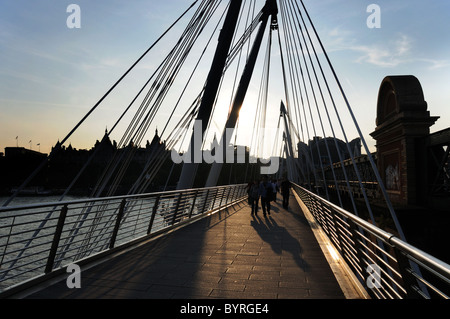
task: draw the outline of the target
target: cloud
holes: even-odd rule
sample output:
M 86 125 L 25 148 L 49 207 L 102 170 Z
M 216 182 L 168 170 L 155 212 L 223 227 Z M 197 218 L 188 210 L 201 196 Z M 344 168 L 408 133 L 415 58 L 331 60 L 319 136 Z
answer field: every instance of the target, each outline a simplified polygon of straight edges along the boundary
M 347 50 L 349 46 L 353 46 L 355 42 L 354 37 L 355 36 L 354 32 L 347 30 L 337 26 L 331 30 L 328 34 L 326 42 L 328 47 L 327 51 L 330 52 L 336 51 Z
M 450 67 L 450 60 L 446 60 L 429 58 L 419 58 L 413 54 L 413 44 L 415 41 L 411 37 L 402 34 L 397 39 L 386 44 L 376 44 L 368 46 L 360 45 L 350 47 L 349 49 L 358 53 L 362 54 L 356 61 L 359 63 L 366 63 L 385 68 L 392 68 L 403 64 L 420 63 L 424 63 L 428 65 L 428 70 L 435 70 Z
M 356 41 L 357 33 L 338 27 L 336 27 L 328 33 L 328 39 L 327 43 L 329 47 L 327 51 L 331 52 L 336 51 L 351 51 L 357 54 L 356 63 L 364 63 L 386 68 L 390 68 L 395 67 L 401 64 L 410 62 L 412 53 L 414 39 L 407 35 L 403 34 L 399 34 L 393 39 L 389 41 L 378 42 L 370 44 L 362 44 L 358 41 Z
M 413 39 L 406 35 L 400 35 L 397 39 L 386 44 L 376 44 L 368 46 L 361 45 L 350 47 L 350 50 L 363 54 L 357 59 L 357 63 L 367 63 L 382 67 L 395 67 L 401 64 L 411 62 L 411 52 Z
M 429 69 L 432 70 L 436 70 L 438 69 L 450 67 L 450 61 L 448 60 L 444 60 L 426 59 L 418 59 L 418 61 L 424 62 L 430 64 Z

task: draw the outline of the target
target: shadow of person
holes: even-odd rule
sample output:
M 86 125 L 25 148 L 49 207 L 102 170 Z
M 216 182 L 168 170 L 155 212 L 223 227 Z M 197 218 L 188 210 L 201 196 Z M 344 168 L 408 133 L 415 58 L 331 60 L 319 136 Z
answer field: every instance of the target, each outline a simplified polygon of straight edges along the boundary
M 301 257 L 302 249 L 299 241 L 291 235 L 287 229 L 279 225 L 272 216 L 265 216 L 262 218 L 254 215 L 251 221 L 251 225 L 256 231 L 261 238 L 263 240 L 268 243 L 276 254 L 281 255 L 283 251 L 285 251 L 291 254 L 297 266 L 306 271 L 308 270 L 308 263 Z

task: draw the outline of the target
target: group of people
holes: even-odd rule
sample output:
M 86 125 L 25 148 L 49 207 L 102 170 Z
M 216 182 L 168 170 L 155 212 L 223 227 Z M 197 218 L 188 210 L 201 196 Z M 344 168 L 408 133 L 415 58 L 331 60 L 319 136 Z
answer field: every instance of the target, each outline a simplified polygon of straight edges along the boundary
M 270 202 L 272 201 L 276 202 L 277 198 L 277 193 L 281 192 L 283 199 L 283 206 L 286 210 L 288 208 L 289 202 L 290 182 L 286 179 L 275 181 L 271 180 L 265 177 L 260 181 L 254 181 L 253 183 L 249 183 L 247 193 L 248 191 L 248 195 L 249 203 L 252 209 L 251 214 L 257 216 L 259 199 L 261 199 L 261 205 L 263 212 L 264 216 L 266 216 L 266 211 L 269 216 L 270 214 L 271 206 Z

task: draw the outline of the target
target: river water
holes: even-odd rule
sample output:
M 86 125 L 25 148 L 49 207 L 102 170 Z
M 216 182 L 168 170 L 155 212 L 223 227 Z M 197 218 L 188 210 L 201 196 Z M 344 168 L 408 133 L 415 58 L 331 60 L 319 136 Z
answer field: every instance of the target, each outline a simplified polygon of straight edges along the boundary
M 52 210 L 52 206 L 48 208 L 3 212 L 0 216 L 0 292 L 12 284 L 16 284 L 24 280 L 42 273 L 42 266 L 38 269 L 34 269 L 37 260 L 43 259 L 37 264 L 42 265 L 46 260 L 55 229 L 60 208 L 52 215 L 51 220 L 47 221 L 48 215 Z M 87 240 L 89 245 L 97 249 L 97 240 L 92 241 L 91 239 L 100 238 L 99 243 L 103 240 L 108 240 L 115 220 L 114 215 L 121 201 L 113 201 L 105 205 L 99 205 L 88 213 L 89 217 L 83 223 L 84 231 L 80 231 L 70 246 L 71 249 L 76 249 Z M 117 240 L 118 245 L 131 239 L 145 235 L 147 230 L 155 201 L 154 197 L 138 200 L 128 207 L 129 217 L 125 218 L 122 226 L 123 232 L 119 232 Z M 60 196 L 48 196 L 34 197 L 17 197 L 7 207 L 26 206 L 36 204 L 55 203 L 60 200 Z M 158 213 L 155 217 L 152 232 L 167 226 L 167 220 L 163 216 L 165 211 L 172 212 L 174 198 L 168 198 L 160 201 Z M 72 227 L 77 224 L 83 211 L 84 204 L 80 205 L 70 205 L 65 225 Z M 37 238 L 33 240 L 30 246 L 23 255 L 20 253 L 36 229 L 40 228 L 45 219 L 45 227 L 40 230 Z M 25 264 L 19 268 L 7 272 L 7 276 L 12 277 L 2 282 L 2 273 L 12 265 L 16 267 L 20 264 Z M 88 197 L 74 196 L 65 196 L 63 202 L 84 199 Z M 20 254 L 23 258 L 13 265 L 9 262 Z M 9 197 L 0 197 L 0 206 L 7 201 Z M 61 238 L 61 244 L 67 243 L 68 239 Z M 94 225 L 106 225 L 99 228 Z M 23 271 L 27 271 L 24 275 L 19 275 Z M 103 208 L 106 213 L 99 213 Z
M 52 195 L 48 196 L 19 196 L 13 199 L 13 201 L 6 207 L 23 206 L 35 204 L 55 202 L 59 201 L 61 197 L 60 195 Z M 68 195 L 63 198 L 63 201 L 69 201 L 73 200 L 84 199 L 88 197 L 74 196 Z M 0 208 L 9 198 L 10 197 L 6 197 L 0 196 Z

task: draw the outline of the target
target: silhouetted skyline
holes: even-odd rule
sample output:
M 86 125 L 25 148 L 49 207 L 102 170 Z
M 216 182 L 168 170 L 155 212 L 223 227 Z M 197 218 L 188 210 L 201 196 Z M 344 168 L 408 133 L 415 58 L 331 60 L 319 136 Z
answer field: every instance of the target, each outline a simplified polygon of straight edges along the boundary
M 0 15 L 0 46 L 2 54 L 2 71 L 0 75 L 0 150 L 16 145 L 47 153 L 86 113 L 135 60 L 190 4 L 180 0 L 162 1 L 75 1 L 81 9 L 81 29 L 69 29 L 65 22 L 70 14 L 66 10 L 70 2 L 37 1 L 2 0 Z M 376 2 L 382 11 L 380 28 L 368 28 L 366 22 L 371 13 L 366 11 L 369 3 L 356 0 L 334 1 L 303 1 L 308 9 L 345 89 L 365 137 L 371 141 L 369 134 L 375 127 L 376 101 L 380 82 L 388 74 L 412 74 L 420 78 L 431 113 L 441 117 L 433 129 L 437 131 L 446 127 L 450 121 L 448 107 L 450 96 L 447 86 L 450 80 L 450 42 L 445 31 L 450 13 L 450 3 L 443 1 L 426 2 L 418 0 L 406 1 Z M 150 58 L 141 66 L 137 75 L 115 96 L 107 101 L 66 144 L 87 148 L 101 136 L 104 129 L 112 126 L 114 118 L 156 65 Z M 270 93 L 270 119 L 277 115 L 281 95 L 275 90 Z M 211 128 L 220 132 L 223 120 L 219 114 L 212 123 Z M 176 39 L 182 26 L 171 33 L 171 39 Z M 244 104 L 242 114 L 243 122 L 249 118 Z M 256 95 L 250 92 L 248 103 L 256 100 Z M 163 43 L 158 49 L 161 54 L 167 53 Z M 157 125 L 162 128 L 165 123 L 162 119 Z M 258 6 L 262 6 L 264 1 L 258 1 Z M 226 111 L 228 101 L 224 101 Z

